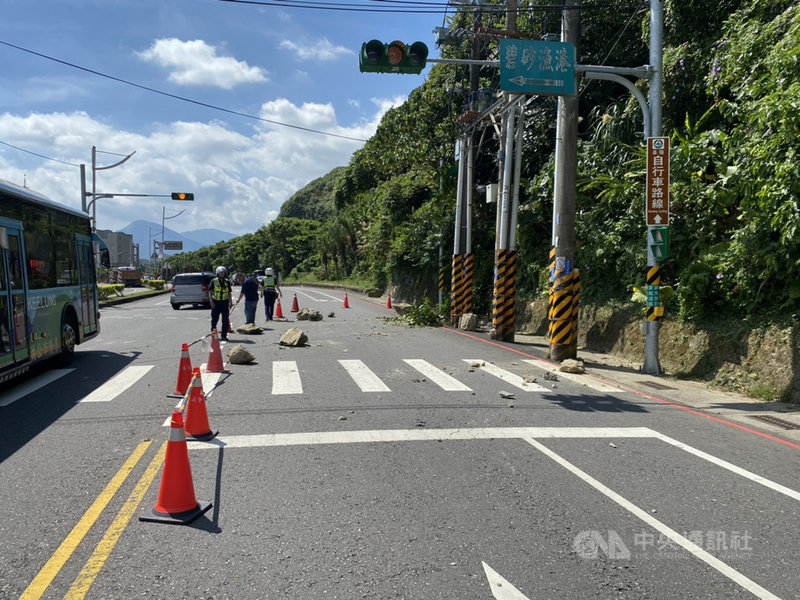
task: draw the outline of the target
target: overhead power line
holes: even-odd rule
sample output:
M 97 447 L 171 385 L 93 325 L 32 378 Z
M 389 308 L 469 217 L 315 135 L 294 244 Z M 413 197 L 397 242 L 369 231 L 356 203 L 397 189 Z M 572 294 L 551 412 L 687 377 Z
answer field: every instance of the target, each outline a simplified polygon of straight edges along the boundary
M 79 165 L 68 162 L 43 155 L 20 147 L 14 145 L 6 142 L 0 141 L 0 144 L 7 146 L 19 151 L 26 153 L 48 160 L 64 164 L 75 167 L 78 167 Z
M 508 13 L 508 8 L 503 4 L 484 4 L 477 1 L 473 2 L 430 2 L 406 0 L 367 0 L 363 3 L 350 3 L 307 0 L 218 0 L 228 3 L 303 9 L 355 12 L 419 14 L 443 14 L 453 7 L 466 9 L 471 8 L 485 12 L 495 12 Z M 583 10 L 588 7 L 560 4 L 538 5 L 519 6 L 515 12 L 519 14 L 546 11 Z M 389 4 L 400 5 L 396 8 L 381 6 L 370 6 L 370 4 Z M 613 7 L 612 3 L 600 6 L 594 5 L 588 8 L 604 8 Z
M 200 106 L 238 116 L 280 126 L 327 136 L 354 141 L 363 142 L 368 141 L 363 139 L 281 122 L 218 106 L 166 92 L 94 70 L 7 42 L 0 40 L 0 44 L 76 69 L 101 77 L 153 93 Z

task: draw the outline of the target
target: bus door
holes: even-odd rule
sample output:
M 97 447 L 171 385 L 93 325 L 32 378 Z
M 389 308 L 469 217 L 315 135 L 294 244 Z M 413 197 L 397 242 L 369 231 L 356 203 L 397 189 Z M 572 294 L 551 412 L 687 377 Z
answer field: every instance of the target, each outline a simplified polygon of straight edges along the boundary
M 78 269 L 81 297 L 81 337 L 95 333 L 98 329 L 97 314 L 97 291 L 94 261 L 94 250 L 90 236 L 76 235 Z
M 5 223 L 0 223 L 0 252 L 2 256 L 0 262 L 0 318 L 0 367 L 29 358 L 29 352 L 25 303 L 25 294 L 23 262 L 23 248 L 21 227 L 12 225 L 6 219 Z

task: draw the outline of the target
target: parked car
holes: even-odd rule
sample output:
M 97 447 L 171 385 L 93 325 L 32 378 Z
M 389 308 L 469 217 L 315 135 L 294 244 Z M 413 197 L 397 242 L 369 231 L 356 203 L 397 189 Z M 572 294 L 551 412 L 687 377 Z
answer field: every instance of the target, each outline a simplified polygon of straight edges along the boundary
M 183 304 L 190 304 L 196 306 L 201 306 L 210 307 L 208 296 L 209 285 L 215 276 L 212 272 L 203 272 L 201 273 L 186 273 L 175 275 L 172 279 L 170 302 L 173 309 L 178 310 Z

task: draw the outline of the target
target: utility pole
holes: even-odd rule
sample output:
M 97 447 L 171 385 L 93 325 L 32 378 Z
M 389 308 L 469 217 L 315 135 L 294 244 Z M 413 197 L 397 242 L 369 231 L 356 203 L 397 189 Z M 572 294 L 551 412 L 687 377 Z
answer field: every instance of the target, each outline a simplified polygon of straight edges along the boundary
M 554 266 L 551 275 L 550 320 L 549 341 L 550 357 L 558 362 L 577 356 L 577 314 L 573 284 L 576 272 L 574 268 L 577 158 L 578 96 L 576 87 L 576 95 L 559 95 L 556 149 L 556 165 L 554 194 L 553 245 Z M 578 47 L 580 20 L 578 8 L 580 0 L 567 0 L 562 15 L 561 41 L 574 43 Z
M 503 92 L 507 102 L 501 123 L 501 138 L 503 146 L 499 154 L 499 174 L 500 188 L 497 206 L 495 254 L 493 280 L 492 325 L 491 336 L 501 341 L 513 342 L 515 330 L 516 292 L 516 275 L 517 255 L 515 245 L 518 204 L 519 196 L 518 192 L 521 150 L 522 116 L 522 103 L 524 96 Z M 517 29 L 517 0 L 507 0 L 506 30 L 513 36 Z
M 650 0 L 650 58 L 651 76 L 649 88 L 650 135 L 654 137 L 661 136 L 662 106 L 663 32 L 663 0 Z M 660 319 L 650 320 L 646 319 L 643 324 L 645 335 L 645 361 L 641 371 L 656 375 L 663 373 L 659 359 L 659 341 Z M 653 282 L 660 283 L 660 269 L 649 243 L 651 235 L 652 226 L 648 225 L 646 245 L 647 253 L 648 281 L 650 281 L 650 271 L 654 270 Z

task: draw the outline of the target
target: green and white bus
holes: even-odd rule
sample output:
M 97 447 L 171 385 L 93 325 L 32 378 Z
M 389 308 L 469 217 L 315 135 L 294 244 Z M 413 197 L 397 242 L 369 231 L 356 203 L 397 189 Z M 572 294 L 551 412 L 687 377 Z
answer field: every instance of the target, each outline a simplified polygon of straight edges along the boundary
M 34 363 L 57 356 L 67 363 L 72 357 L 76 345 L 99 334 L 99 314 L 93 236 L 88 215 L 58 204 L 31 190 L 0 180 L 0 383 L 27 371 Z M 107 247 L 102 262 L 107 263 Z

